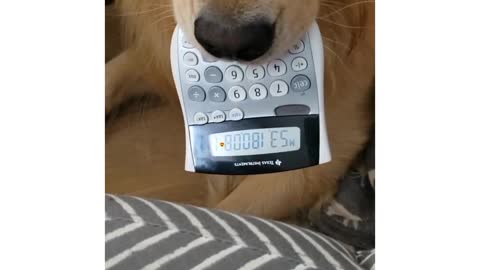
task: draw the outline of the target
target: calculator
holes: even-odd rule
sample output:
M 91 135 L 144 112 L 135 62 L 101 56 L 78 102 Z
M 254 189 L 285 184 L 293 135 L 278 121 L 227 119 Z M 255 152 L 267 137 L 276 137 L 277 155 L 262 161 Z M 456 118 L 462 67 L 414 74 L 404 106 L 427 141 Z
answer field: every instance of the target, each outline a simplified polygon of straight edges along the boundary
M 324 110 L 324 63 L 322 38 L 318 25 L 314 23 L 304 37 L 280 58 L 261 64 L 255 64 L 217 59 L 194 47 L 177 25 L 174 32 L 171 45 L 171 58 L 172 72 L 183 113 L 185 128 L 185 171 L 211 174 L 240 175 L 272 173 L 298 169 L 325 163 L 331 161 Z

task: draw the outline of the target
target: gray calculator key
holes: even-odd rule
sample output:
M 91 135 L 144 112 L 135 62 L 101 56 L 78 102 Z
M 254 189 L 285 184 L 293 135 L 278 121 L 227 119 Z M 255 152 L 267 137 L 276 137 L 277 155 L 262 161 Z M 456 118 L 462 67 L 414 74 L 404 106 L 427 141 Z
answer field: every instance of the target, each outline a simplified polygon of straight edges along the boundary
M 221 87 L 215 86 L 211 88 L 210 89 L 208 93 L 209 99 L 209 100 L 215 102 L 224 102 L 226 99 L 226 94 L 224 90 Z
M 208 67 L 205 71 L 205 80 L 210 83 L 218 83 L 222 82 L 223 78 L 223 75 L 220 69 L 216 67 L 212 66 L 210 67 Z
M 311 82 L 309 78 L 307 76 L 303 75 L 298 75 L 294 77 L 291 82 L 291 87 L 294 92 L 304 92 L 310 89 L 311 87 Z
M 309 114 L 311 110 L 309 106 L 296 104 L 294 105 L 286 105 L 275 108 L 275 114 L 278 116 L 299 115 L 307 115 Z
M 206 96 L 206 94 L 202 87 L 196 86 L 191 86 L 193 87 L 189 88 L 188 93 L 189 99 L 192 101 L 198 102 L 202 102 L 205 100 Z

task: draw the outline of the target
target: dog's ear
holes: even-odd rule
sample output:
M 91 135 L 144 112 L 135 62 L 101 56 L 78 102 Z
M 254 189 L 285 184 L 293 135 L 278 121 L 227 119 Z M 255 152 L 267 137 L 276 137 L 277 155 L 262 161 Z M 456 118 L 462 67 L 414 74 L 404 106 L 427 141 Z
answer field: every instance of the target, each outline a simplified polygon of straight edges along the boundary
M 110 5 L 114 3 L 116 1 L 114 0 L 105 0 L 105 5 Z

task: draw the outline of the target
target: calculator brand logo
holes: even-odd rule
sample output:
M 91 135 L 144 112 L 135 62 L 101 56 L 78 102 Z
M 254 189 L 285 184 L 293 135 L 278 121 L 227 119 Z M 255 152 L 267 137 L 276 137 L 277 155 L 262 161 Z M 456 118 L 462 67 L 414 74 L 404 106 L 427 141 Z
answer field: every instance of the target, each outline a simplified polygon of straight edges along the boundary
M 277 166 L 281 166 L 282 162 L 281 160 L 277 159 L 275 162 L 275 163 Z

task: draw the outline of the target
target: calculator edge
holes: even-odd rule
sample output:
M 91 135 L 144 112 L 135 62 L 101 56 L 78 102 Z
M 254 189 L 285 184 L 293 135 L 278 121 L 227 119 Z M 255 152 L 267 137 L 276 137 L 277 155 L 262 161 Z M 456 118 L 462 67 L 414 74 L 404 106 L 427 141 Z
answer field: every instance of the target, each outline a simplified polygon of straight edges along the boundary
M 175 84 L 178 97 L 181 105 L 185 132 L 185 171 L 195 172 L 195 168 L 194 164 L 193 157 L 190 140 L 190 134 L 189 132 L 187 115 L 184 103 L 180 80 L 180 74 L 178 68 L 178 60 L 179 62 L 178 53 L 178 43 L 179 45 L 178 36 L 178 32 L 179 30 L 178 25 L 175 28 L 172 38 L 170 51 L 171 55 L 170 56 L 172 72 Z

